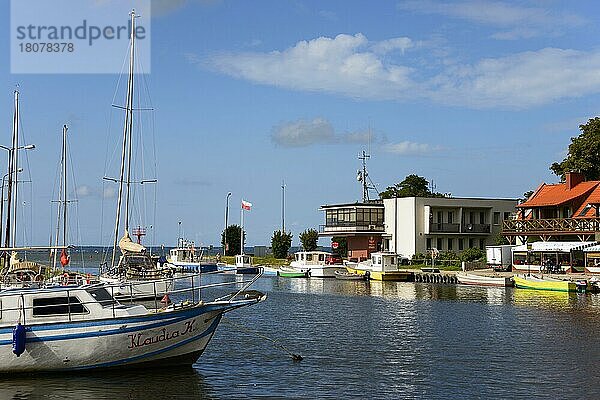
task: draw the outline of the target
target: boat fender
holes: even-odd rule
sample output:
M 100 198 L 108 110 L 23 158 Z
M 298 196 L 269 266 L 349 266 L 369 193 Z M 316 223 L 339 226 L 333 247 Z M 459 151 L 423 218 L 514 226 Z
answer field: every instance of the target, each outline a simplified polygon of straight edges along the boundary
M 92 274 L 88 273 L 86 275 L 86 284 L 90 284 L 91 282 L 91 275 Z
M 25 351 L 26 339 L 26 329 L 22 324 L 18 323 L 13 329 L 13 333 L 12 350 L 14 354 L 18 357 Z

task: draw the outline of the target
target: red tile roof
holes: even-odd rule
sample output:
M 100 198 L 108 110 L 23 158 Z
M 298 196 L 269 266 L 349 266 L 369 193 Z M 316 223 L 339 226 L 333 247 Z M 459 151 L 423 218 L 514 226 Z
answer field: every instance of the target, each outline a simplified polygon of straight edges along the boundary
M 575 218 L 592 218 L 596 216 L 596 207 L 589 207 L 585 209 L 588 205 L 596 205 L 596 206 L 600 204 L 600 185 L 598 185 L 587 197 L 583 203 L 578 210 L 577 209 L 573 216 Z
M 569 190 L 566 183 L 556 184 L 544 184 L 525 202 L 517 206 L 519 208 L 531 208 L 540 207 L 559 206 L 578 199 L 584 196 L 589 196 L 592 194 L 597 194 L 596 200 L 600 200 L 600 190 L 595 190 L 599 188 L 600 181 L 586 181 L 578 184 Z M 590 202 L 586 199 L 583 203 L 582 208 Z M 574 216 L 578 215 L 577 212 Z

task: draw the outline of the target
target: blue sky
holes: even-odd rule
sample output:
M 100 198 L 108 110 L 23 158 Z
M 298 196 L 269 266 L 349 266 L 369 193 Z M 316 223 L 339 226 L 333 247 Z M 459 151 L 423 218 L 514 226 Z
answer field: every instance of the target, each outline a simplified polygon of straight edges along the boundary
M 240 198 L 253 202 L 253 210 L 246 214 L 247 244 L 268 244 L 273 231 L 281 225 L 281 181 L 286 181 L 286 227 L 293 232 L 295 245 L 300 231 L 324 223 L 319 205 L 359 200 L 362 191 L 355 177 L 360 164 L 357 158 L 371 131 L 370 176 L 381 191 L 413 172 L 435 182 L 438 191 L 460 196 L 516 198 L 543 182 L 557 181 L 547 168 L 564 157 L 570 138 L 578 134 L 578 126 L 597 114 L 600 104 L 599 6 L 593 1 L 563 2 L 549 0 L 505 2 L 471 1 L 283 1 L 155 0 L 152 11 L 152 66 L 146 78 L 155 113 L 144 143 L 152 142 L 146 164 L 150 175 L 157 175 L 156 211 L 136 212 L 132 224 L 150 225 L 154 244 L 173 244 L 178 234 L 178 220 L 186 236 L 202 244 L 217 244 L 224 224 L 225 197 L 231 191 L 230 221 L 238 224 Z M 111 107 L 119 76 L 112 74 L 10 74 L 9 36 L 0 36 L 0 51 L 6 55 L 0 66 L 0 121 L 5 125 L 3 143 L 9 144 L 12 113 L 12 93 L 16 84 L 20 84 L 24 138 L 38 147 L 28 154 L 25 173 L 33 183 L 24 186 L 22 242 L 46 244 L 55 222 L 49 206 L 55 187 L 61 125 L 69 123 L 75 188 L 71 196 L 78 199 L 72 235 L 82 244 L 109 243 L 114 209 L 114 192 L 102 181 L 120 134 L 120 117 Z M 3 26 L 9 26 L 9 2 L 0 4 Z M 148 211 L 154 205 L 154 189 L 147 191 Z

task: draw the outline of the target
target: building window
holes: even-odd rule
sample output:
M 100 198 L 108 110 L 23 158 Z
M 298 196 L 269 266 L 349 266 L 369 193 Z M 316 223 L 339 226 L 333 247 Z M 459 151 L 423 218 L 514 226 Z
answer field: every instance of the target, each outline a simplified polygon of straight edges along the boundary
M 510 212 L 504 212 L 504 216 L 503 219 L 505 220 L 509 220 L 510 218 Z
M 495 225 L 499 225 L 500 221 L 500 212 L 494 212 L 493 215 L 493 224 Z
M 452 238 L 448 238 L 447 246 L 447 250 L 453 250 L 453 240 Z
M 439 224 L 443 223 L 443 213 L 440 211 L 438 211 L 437 214 L 437 223 Z
M 485 224 L 485 212 L 481 212 L 479 213 L 480 218 L 480 222 L 479 223 L 481 224 Z
M 431 249 L 432 247 L 432 240 L 431 238 L 427 238 L 426 241 L 426 247 L 427 249 Z
M 72 314 L 86 314 L 88 311 L 81 303 L 78 298 L 74 296 L 69 297 L 60 297 L 38 298 L 33 298 L 33 316 L 61 315 Z
M 437 249 L 440 250 L 442 249 L 442 238 L 437 238 Z
M 454 223 L 453 222 L 453 212 L 451 211 L 449 211 L 447 215 L 448 217 L 448 221 L 446 221 L 450 224 Z
M 469 241 L 469 248 L 473 248 L 474 246 L 474 239 L 470 238 L 468 239 Z
M 463 238 L 459 238 L 458 241 L 458 250 L 460 251 L 464 250 L 464 240 Z
M 480 239 L 479 242 L 479 247 L 482 251 L 485 247 L 485 239 Z

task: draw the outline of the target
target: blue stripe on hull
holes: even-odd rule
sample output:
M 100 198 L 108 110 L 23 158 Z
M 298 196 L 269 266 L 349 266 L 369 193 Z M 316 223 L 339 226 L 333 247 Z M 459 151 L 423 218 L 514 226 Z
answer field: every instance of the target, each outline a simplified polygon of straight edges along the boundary
M 159 350 L 137 356 L 119 360 L 98 364 L 67 369 L 64 370 L 82 370 L 96 368 L 107 368 L 120 366 L 132 363 L 136 363 L 142 360 L 168 352 L 208 336 L 214 334 L 221 319 L 221 315 L 218 315 L 208 328 L 200 334 Z
M 146 314 L 138 316 L 130 316 L 110 318 L 88 321 L 59 322 L 53 323 L 45 323 L 38 325 L 26 323 L 28 331 L 40 331 L 61 329 L 80 328 L 101 326 L 112 325 L 116 323 L 123 324 L 151 321 L 156 321 L 168 319 L 198 315 L 198 309 L 203 308 L 203 313 L 218 310 L 230 308 L 229 305 L 219 304 L 211 304 L 179 311 L 158 313 L 150 315 Z M 0 329 L 0 334 L 12 333 L 13 326 Z

